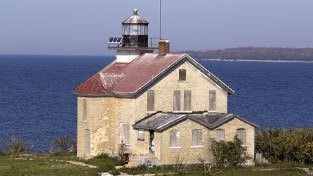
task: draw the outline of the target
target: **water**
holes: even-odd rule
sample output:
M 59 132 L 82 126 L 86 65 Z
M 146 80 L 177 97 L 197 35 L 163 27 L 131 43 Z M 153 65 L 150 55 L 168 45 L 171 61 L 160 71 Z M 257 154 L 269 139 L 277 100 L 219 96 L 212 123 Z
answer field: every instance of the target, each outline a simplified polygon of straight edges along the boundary
M 44 151 L 49 150 L 53 138 L 65 136 L 76 137 L 76 96 L 72 94 L 73 88 L 87 79 L 113 60 L 113 57 L 97 56 L 25 56 L 1 55 L 0 61 L 0 139 L 5 141 L 12 136 L 17 136 L 26 140 L 35 151 Z M 272 127 L 285 128 L 313 127 L 313 64 L 303 63 L 278 63 L 256 62 L 237 62 L 199 61 L 203 65 L 216 75 L 236 91 L 235 95 L 229 96 L 229 112 L 239 114 L 264 128 Z

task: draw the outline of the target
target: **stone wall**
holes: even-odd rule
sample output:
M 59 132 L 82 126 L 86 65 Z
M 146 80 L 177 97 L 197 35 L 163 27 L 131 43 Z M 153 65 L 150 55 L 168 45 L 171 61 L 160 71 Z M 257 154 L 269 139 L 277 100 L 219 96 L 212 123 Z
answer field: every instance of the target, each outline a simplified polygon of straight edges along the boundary
M 156 138 L 156 140 L 162 140 L 155 143 L 161 143 L 160 159 L 159 164 L 178 164 L 181 162 L 184 164 L 191 164 L 200 163 L 199 158 L 203 159 L 207 162 L 212 162 L 212 154 L 210 149 L 211 143 L 215 136 L 215 132 L 208 129 L 190 120 L 187 120 L 166 130 L 158 134 L 162 137 Z M 237 128 L 242 128 L 246 129 L 247 144 L 243 146 L 247 147 L 247 152 L 250 157 L 254 159 L 254 138 L 255 128 L 237 119 L 233 119 L 216 129 L 225 129 L 225 141 L 232 141 L 235 137 Z M 202 147 L 197 146 L 196 148 L 192 146 L 192 129 L 202 129 Z M 170 147 L 170 133 L 174 128 L 180 132 L 180 147 Z

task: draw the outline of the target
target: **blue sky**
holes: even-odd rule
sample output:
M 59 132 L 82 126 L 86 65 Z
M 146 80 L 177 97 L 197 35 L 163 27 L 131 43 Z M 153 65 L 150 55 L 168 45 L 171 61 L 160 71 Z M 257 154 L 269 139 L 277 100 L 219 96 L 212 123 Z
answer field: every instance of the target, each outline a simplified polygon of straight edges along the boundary
M 113 53 L 106 49 L 108 36 L 118 36 L 121 32 L 121 22 L 132 14 L 132 8 L 138 8 L 141 16 L 150 22 L 149 29 L 149 37 L 159 37 L 159 0 L 32 0 L 0 0 L 0 54 L 50 54 L 61 55 L 65 54 L 80 55 L 105 55 Z M 171 39 L 171 51 L 218 49 L 246 46 L 267 47 L 313 47 L 313 0 L 307 0 L 192 0 L 163 0 L 163 38 Z

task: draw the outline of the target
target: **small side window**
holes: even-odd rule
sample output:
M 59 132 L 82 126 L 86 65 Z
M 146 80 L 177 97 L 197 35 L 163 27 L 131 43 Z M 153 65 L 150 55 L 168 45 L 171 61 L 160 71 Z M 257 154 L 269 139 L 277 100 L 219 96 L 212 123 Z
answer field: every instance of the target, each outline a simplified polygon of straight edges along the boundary
M 155 109 L 155 92 L 153 90 L 149 90 L 147 93 L 147 111 L 154 111 Z
M 174 131 L 173 129 L 170 133 L 170 147 L 180 147 L 180 133 L 179 131 L 174 129 Z
M 130 128 L 128 123 L 120 123 L 120 143 L 123 144 L 130 144 Z
M 225 133 L 224 129 L 216 129 L 215 132 L 215 139 L 217 142 L 224 141 L 225 137 Z
M 210 90 L 209 93 L 209 111 L 215 111 L 216 109 L 216 91 L 214 90 Z
M 186 81 L 186 70 L 184 69 L 179 69 L 179 81 Z
M 137 140 L 140 141 L 144 141 L 144 130 L 138 130 L 138 136 Z
M 195 129 L 193 130 L 192 131 L 192 146 L 197 147 L 202 146 L 202 133 L 201 129 Z
M 237 137 L 242 143 L 242 145 L 246 145 L 246 130 L 244 129 L 237 129 L 236 133 Z
M 85 122 L 87 121 L 87 100 L 85 99 L 83 99 L 82 106 L 83 113 L 82 114 L 82 121 Z

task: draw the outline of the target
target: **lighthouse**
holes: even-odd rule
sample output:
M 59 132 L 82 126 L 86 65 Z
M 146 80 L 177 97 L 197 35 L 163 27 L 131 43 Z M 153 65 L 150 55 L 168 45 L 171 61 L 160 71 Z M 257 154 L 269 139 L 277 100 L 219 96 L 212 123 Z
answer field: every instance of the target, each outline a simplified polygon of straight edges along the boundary
M 137 57 L 145 53 L 153 53 L 154 50 L 159 49 L 158 43 L 152 38 L 149 38 L 148 33 L 148 28 L 149 22 L 142 18 L 138 13 L 138 9 L 133 9 L 133 15 L 126 19 L 122 23 L 122 37 L 109 37 L 108 45 L 108 49 L 116 50 L 116 62 L 125 63 L 129 63 L 133 61 Z

